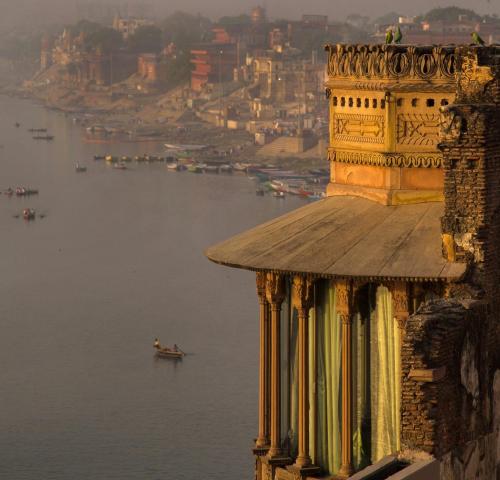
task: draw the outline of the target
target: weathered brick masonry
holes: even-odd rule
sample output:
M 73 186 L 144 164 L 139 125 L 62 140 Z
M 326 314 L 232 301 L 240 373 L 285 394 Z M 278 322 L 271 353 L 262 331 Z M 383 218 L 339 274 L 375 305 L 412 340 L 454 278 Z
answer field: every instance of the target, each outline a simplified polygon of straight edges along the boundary
M 426 451 L 442 460 L 442 478 L 500 478 L 497 455 L 500 413 L 498 400 L 495 396 L 495 378 L 498 384 L 500 331 L 500 49 L 483 47 L 465 47 L 456 50 L 457 98 L 455 104 L 442 108 L 442 141 L 440 145 L 443 154 L 445 210 L 442 220 L 443 254 L 451 260 L 465 261 L 469 267 L 464 282 L 449 287 L 448 298 L 426 303 L 408 320 L 405 339 L 402 348 L 403 383 L 402 388 L 402 442 L 406 448 Z M 429 371 L 428 379 L 413 379 L 410 371 Z

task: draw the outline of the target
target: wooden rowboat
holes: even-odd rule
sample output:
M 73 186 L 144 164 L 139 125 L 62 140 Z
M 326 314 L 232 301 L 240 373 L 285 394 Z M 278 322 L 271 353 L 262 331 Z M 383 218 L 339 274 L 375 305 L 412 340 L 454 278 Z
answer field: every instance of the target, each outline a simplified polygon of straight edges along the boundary
M 184 352 L 180 350 L 176 350 L 165 347 L 155 347 L 156 349 L 156 354 L 158 357 L 171 358 L 182 358 L 185 354 Z
M 156 337 L 153 346 L 156 350 L 156 354 L 158 357 L 169 358 L 181 358 L 186 354 L 182 350 L 181 351 L 175 343 L 174 348 L 170 348 L 161 346 L 159 339 Z

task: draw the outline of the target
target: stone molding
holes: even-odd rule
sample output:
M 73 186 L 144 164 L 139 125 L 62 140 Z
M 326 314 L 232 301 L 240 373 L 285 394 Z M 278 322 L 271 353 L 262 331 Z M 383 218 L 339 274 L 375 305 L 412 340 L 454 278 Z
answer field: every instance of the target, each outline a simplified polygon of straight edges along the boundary
M 349 164 L 388 167 L 407 168 L 442 168 L 443 157 L 441 154 L 429 153 L 385 153 L 335 150 L 334 148 L 329 148 L 328 153 L 328 157 L 329 161 Z

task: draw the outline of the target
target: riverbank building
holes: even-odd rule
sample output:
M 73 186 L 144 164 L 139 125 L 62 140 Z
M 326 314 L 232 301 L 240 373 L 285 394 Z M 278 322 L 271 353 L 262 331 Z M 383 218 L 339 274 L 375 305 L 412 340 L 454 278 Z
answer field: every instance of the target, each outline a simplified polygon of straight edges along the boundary
M 330 180 L 326 197 L 208 248 L 206 254 L 214 263 L 255 271 L 260 326 L 259 415 L 254 446 L 256 480 L 328 479 L 500 479 L 500 74 L 500 48 L 492 46 L 329 45 L 326 93 L 330 109 Z

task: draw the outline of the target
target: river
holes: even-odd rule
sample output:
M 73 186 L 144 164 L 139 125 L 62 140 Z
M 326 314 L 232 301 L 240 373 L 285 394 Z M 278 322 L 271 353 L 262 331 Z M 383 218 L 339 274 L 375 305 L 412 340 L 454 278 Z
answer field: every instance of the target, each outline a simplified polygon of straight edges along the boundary
M 62 114 L 19 99 L 0 97 L 0 190 L 21 185 L 39 188 L 40 194 L 26 199 L 0 195 L 0 453 L 0 478 L 9 480 L 126 479 L 186 479 L 241 480 L 253 478 L 252 438 L 257 434 L 258 355 L 257 303 L 254 274 L 213 265 L 202 255 L 206 246 L 304 204 L 303 200 L 255 196 L 255 185 L 248 177 L 168 172 L 165 165 L 133 165 L 123 172 L 91 159 L 97 153 L 130 154 L 159 151 L 157 146 L 145 144 L 98 145 L 83 142 L 81 129 Z M 176 343 L 189 354 L 180 362 L 154 358 L 152 344 L 157 335 L 164 344 Z M 52 142 L 35 142 L 26 129 L 46 126 L 56 139 Z M 29 206 L 46 216 L 29 222 L 14 216 Z M 75 173 L 76 161 L 88 165 L 87 173 Z

